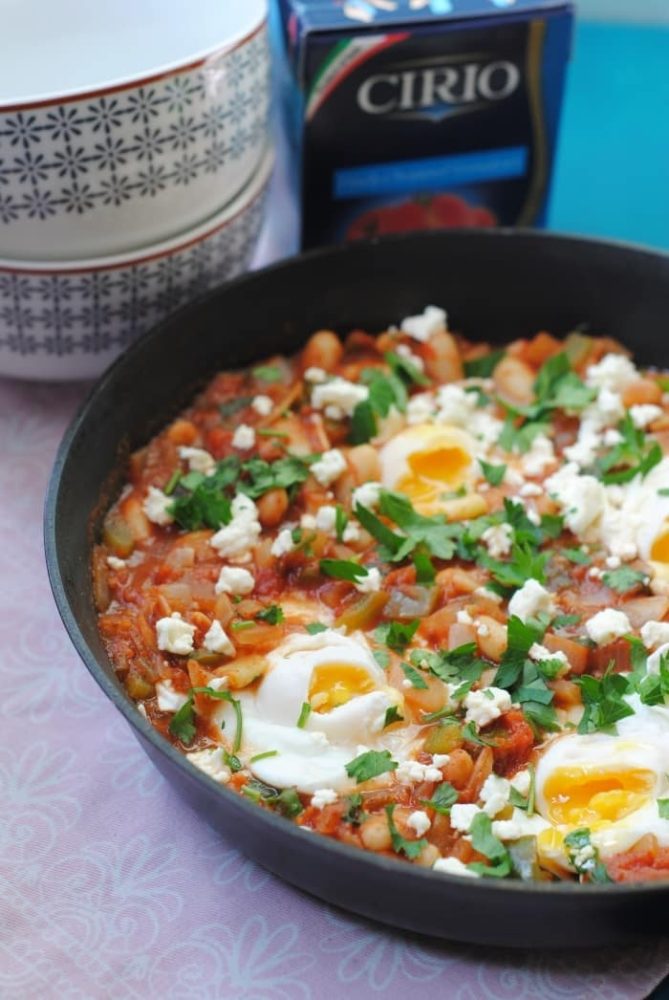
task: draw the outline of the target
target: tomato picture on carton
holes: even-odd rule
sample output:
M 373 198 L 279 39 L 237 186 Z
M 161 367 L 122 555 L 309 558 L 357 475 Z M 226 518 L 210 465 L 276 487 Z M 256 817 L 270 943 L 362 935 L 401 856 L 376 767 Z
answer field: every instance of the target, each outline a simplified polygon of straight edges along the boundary
M 419 196 L 393 204 L 389 204 L 365 211 L 350 224 L 346 231 L 346 240 L 349 241 L 417 230 L 430 230 L 461 227 L 488 228 L 496 226 L 498 221 L 494 213 L 486 207 L 471 204 L 460 196 L 449 193 Z
M 302 248 L 412 230 L 545 224 L 560 109 L 571 36 L 572 10 L 568 0 L 340 0 L 279 0 L 283 18 L 283 95 L 292 158 L 291 171 L 299 210 Z

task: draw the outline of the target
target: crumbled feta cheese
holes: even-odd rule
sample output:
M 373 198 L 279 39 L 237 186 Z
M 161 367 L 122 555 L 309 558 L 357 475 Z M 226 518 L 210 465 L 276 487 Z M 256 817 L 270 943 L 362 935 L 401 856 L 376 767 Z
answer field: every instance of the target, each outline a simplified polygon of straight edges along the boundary
M 486 546 L 491 557 L 497 559 L 509 554 L 513 545 L 514 535 L 513 529 L 507 522 L 487 528 L 482 534 L 481 539 Z
M 643 429 L 650 425 L 662 415 L 663 411 L 661 407 L 653 404 L 642 404 L 638 405 L 634 405 L 630 408 L 629 412 L 635 428 L 639 429 Z
M 303 529 L 308 530 L 316 530 L 316 516 L 307 513 L 302 515 L 300 519 L 300 525 Z
M 190 471 L 199 472 L 205 475 L 211 475 L 216 469 L 216 462 L 212 455 L 207 451 L 202 448 L 183 446 L 179 448 L 179 457 L 188 464 Z
M 246 569 L 239 567 L 232 567 L 226 566 L 221 569 L 219 577 L 215 587 L 215 593 L 226 593 L 234 595 L 245 595 L 251 593 L 255 585 L 255 580 L 252 574 Z
M 431 821 L 426 812 L 420 810 L 416 810 L 410 814 L 407 820 L 407 825 L 416 833 L 418 837 L 422 837 L 431 827 Z
M 214 620 L 204 637 L 203 644 L 204 648 L 209 651 L 214 653 L 218 653 L 230 656 L 234 655 L 236 651 L 234 646 L 229 637 L 218 620 Z
M 589 638 L 599 645 L 604 645 L 632 631 L 632 626 L 626 614 L 613 608 L 606 608 L 596 614 L 585 623 L 586 632 Z
M 168 509 L 173 502 L 173 498 L 169 497 L 161 490 L 153 486 L 149 486 L 148 491 L 143 503 L 142 508 L 148 519 L 153 523 L 163 526 L 173 523 L 174 518 Z
M 230 768 L 223 763 L 222 748 L 217 748 L 213 749 L 204 749 L 186 754 L 187 759 L 196 767 L 219 783 L 225 784 L 230 780 L 231 774 Z
M 565 653 L 560 650 L 553 652 L 537 642 L 533 643 L 528 652 L 529 658 L 536 662 L 549 661 L 549 660 L 558 661 L 566 665 L 569 663 L 568 659 Z
M 157 701 L 157 705 L 160 711 L 167 712 L 176 712 L 185 705 L 188 700 L 188 695 L 176 691 L 170 679 L 157 681 L 155 688 Z
M 444 766 L 449 762 L 450 758 L 450 754 L 433 754 L 432 760 L 433 766 L 440 768 Z
M 419 393 L 410 398 L 407 405 L 407 421 L 410 426 L 430 422 L 434 416 L 435 410 L 435 402 L 432 393 Z
M 521 487 L 519 491 L 520 498 L 529 498 L 538 497 L 543 494 L 543 487 L 538 484 L 531 482 L 526 482 Z
M 516 808 L 513 812 L 512 818 L 505 820 L 492 820 L 492 834 L 502 841 L 512 841 L 527 837 L 538 836 L 541 832 L 550 828 L 550 824 L 538 814 L 528 817 L 524 811 Z
M 574 463 L 569 463 L 545 481 L 545 485 L 550 494 L 554 496 L 564 516 L 566 525 L 576 536 L 581 536 L 601 515 L 606 503 L 606 496 L 604 486 L 592 476 L 579 474 L 579 467 Z
M 346 460 L 342 454 L 338 449 L 333 449 L 323 453 L 318 461 L 311 466 L 311 472 L 320 484 L 327 487 L 337 480 L 347 468 Z
M 326 372 L 321 367 L 311 366 L 305 370 L 304 377 L 306 381 L 316 384 L 325 382 L 328 377 Z
M 357 405 L 368 399 L 369 391 L 367 386 L 352 382 L 341 377 L 337 376 L 326 382 L 316 384 L 312 391 L 311 400 L 312 405 L 315 409 L 326 410 L 326 415 L 332 419 L 341 419 L 345 416 L 351 416 Z
M 464 699 L 464 703 L 466 710 L 466 723 L 473 722 L 477 728 L 482 728 L 501 716 L 511 708 L 511 697 L 507 691 L 496 687 L 489 687 L 469 692 Z
M 196 630 L 194 626 L 184 621 L 179 612 L 175 612 L 170 616 L 161 618 L 155 623 L 158 649 L 180 655 L 189 655 L 193 650 L 193 638 Z
M 111 555 L 107 557 L 106 561 L 109 568 L 115 570 L 121 570 L 127 566 L 126 560 Z
M 476 627 L 476 631 L 478 636 L 483 637 L 487 637 L 490 633 L 490 629 L 488 625 L 484 623 L 479 623 Z
M 474 620 L 466 609 L 462 609 L 457 611 L 456 618 L 457 622 L 460 624 L 470 625 L 473 624 Z
M 332 505 L 325 505 L 318 510 L 313 527 L 333 537 L 336 535 L 336 530 L 337 508 Z M 348 523 L 344 529 L 342 540 L 346 543 L 358 540 L 360 536 L 360 531 L 357 525 L 353 523 Z M 303 519 L 305 518 L 301 518 L 301 524 L 304 528 Z
M 645 623 L 641 628 L 640 632 L 641 638 L 645 646 L 649 649 L 655 649 L 660 646 L 669 643 L 669 622 L 663 622 L 651 620 Z
M 396 349 L 396 353 L 415 367 L 418 371 L 423 372 L 424 370 L 424 363 L 423 359 L 412 351 L 408 345 L 404 344 L 399 344 Z
M 535 617 L 541 612 L 552 613 L 554 609 L 552 595 L 535 579 L 529 578 L 520 589 L 515 592 L 508 605 L 509 614 L 517 616 L 524 622 Z
M 499 420 L 478 406 L 478 394 L 472 389 L 467 390 L 455 382 L 439 387 L 436 397 L 438 411 L 435 418 L 438 423 L 456 426 L 465 429 L 486 448 L 493 444 L 497 441 L 503 425 Z
M 538 434 L 533 440 L 530 449 L 523 457 L 521 464 L 524 475 L 532 477 L 542 475 L 547 467 L 554 464 L 556 460 L 552 441 L 546 436 L 542 434 Z
M 333 788 L 322 788 L 315 791 L 311 799 L 311 806 L 320 810 L 327 806 L 335 803 L 338 798 L 338 794 Z
M 381 590 L 382 580 L 380 572 L 376 567 L 369 567 L 367 573 L 363 578 L 358 577 L 355 582 L 355 586 L 358 591 L 362 593 L 372 593 Z
M 610 556 L 605 559 L 606 567 L 609 569 L 616 569 L 620 567 L 621 563 L 620 557 L 616 555 L 617 556 Z
M 498 604 L 502 602 L 503 598 L 498 593 L 486 586 L 481 586 L 475 589 L 474 594 Z
M 381 491 L 383 488 L 380 482 L 371 481 L 365 483 L 353 490 L 352 497 L 352 504 L 354 511 L 357 504 L 368 509 L 375 509 L 379 506 Z
M 595 579 L 601 579 L 603 575 L 603 570 L 599 567 L 593 566 L 588 569 L 587 574 L 590 578 Z
M 603 442 L 606 447 L 614 447 L 623 441 L 623 436 L 616 428 L 608 428 L 604 433 L 603 438 Z
M 531 486 L 535 484 L 527 483 L 519 471 L 509 466 L 507 466 L 504 476 L 504 483 L 514 488 L 523 488 Z
M 273 401 L 268 395 L 260 394 L 254 397 L 251 403 L 252 409 L 262 417 L 268 416 L 271 412 L 274 406 Z
M 527 796 L 530 791 L 532 780 L 531 772 L 526 769 L 518 772 L 510 779 L 510 784 L 520 795 Z
M 292 532 L 289 528 L 284 528 L 277 535 L 271 547 L 271 554 L 278 558 L 293 551 L 296 546 L 293 537 Z
M 475 817 L 483 811 L 476 804 L 462 803 L 456 803 L 451 807 L 450 818 L 450 822 L 451 828 L 467 834 Z
M 400 325 L 402 330 L 414 339 L 420 342 L 426 342 L 436 333 L 445 329 L 447 325 L 447 313 L 441 308 L 429 305 L 424 310 L 422 314 L 404 318 Z
M 598 363 L 589 367 L 586 372 L 586 384 L 591 387 L 606 388 L 614 392 L 621 393 L 640 377 L 638 371 L 629 358 L 622 354 L 608 353 Z
M 426 781 L 430 781 L 435 782 L 444 780 L 440 769 L 432 764 L 424 764 L 414 760 L 407 760 L 401 762 L 394 773 L 396 777 L 401 783 L 410 784 Z
M 470 869 L 461 861 L 458 858 L 452 857 L 446 858 L 438 858 L 432 866 L 432 870 L 451 875 L 479 878 L 479 873 Z
M 669 653 L 669 642 L 660 646 L 648 657 L 646 665 L 646 670 L 648 674 L 658 675 L 660 671 L 661 660 Z
M 241 424 L 235 430 L 232 440 L 232 446 L 240 450 L 250 450 L 255 444 L 256 438 L 255 429 L 249 425 Z
M 243 494 L 239 494 L 233 499 L 231 508 L 232 520 L 222 528 L 210 539 L 210 543 L 222 558 L 237 557 L 248 554 L 249 550 L 256 542 L 261 533 L 261 526 L 259 522 L 257 508 L 252 499 Z
M 510 782 L 506 779 L 498 776 L 493 773 L 488 776 L 481 789 L 480 799 L 483 804 L 483 811 L 492 818 L 499 814 L 508 805 L 511 788 Z

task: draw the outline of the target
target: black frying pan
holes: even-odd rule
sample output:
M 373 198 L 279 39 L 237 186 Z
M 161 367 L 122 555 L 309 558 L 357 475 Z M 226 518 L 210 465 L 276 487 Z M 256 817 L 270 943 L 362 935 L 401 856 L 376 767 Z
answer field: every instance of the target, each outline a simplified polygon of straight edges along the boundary
M 452 327 L 471 337 L 501 342 L 547 329 L 561 335 L 582 322 L 629 345 L 641 363 L 669 366 L 669 257 L 620 246 L 532 233 L 501 231 L 422 234 L 316 252 L 235 281 L 145 335 L 103 376 L 68 430 L 59 451 L 46 500 L 45 529 L 47 561 L 55 599 L 71 639 L 94 678 L 133 727 L 143 747 L 177 791 L 210 823 L 268 869 L 314 895 L 369 917 L 438 937 L 505 946 L 559 946 L 600 945 L 661 932 L 669 926 L 669 885 L 587 886 L 456 879 L 369 854 L 307 832 L 232 793 L 192 767 L 139 713 L 118 684 L 97 630 L 89 573 L 90 550 L 103 512 L 124 478 L 123 456 L 159 430 L 218 369 L 243 365 L 276 351 L 292 353 L 316 329 L 328 327 L 344 333 L 355 326 L 376 331 L 432 303 L 448 309 Z

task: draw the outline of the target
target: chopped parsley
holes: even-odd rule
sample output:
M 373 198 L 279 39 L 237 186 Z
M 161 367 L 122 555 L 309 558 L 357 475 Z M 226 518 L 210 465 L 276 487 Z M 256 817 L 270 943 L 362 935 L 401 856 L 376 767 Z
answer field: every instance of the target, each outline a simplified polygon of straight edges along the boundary
M 599 852 L 591 843 L 591 836 L 589 828 L 581 828 L 571 832 L 563 838 L 565 846 L 568 850 L 569 861 L 580 876 L 588 876 L 593 883 L 608 883 L 612 881 L 604 865 L 599 859 Z
M 304 729 L 311 714 L 312 710 L 310 703 L 305 701 L 302 705 L 300 713 L 296 725 L 300 729 Z
M 278 366 L 274 365 L 260 365 L 252 369 L 252 374 L 255 379 L 269 383 L 281 381 L 283 377 L 282 369 Z
M 309 635 L 314 635 L 319 634 L 327 630 L 328 626 L 325 625 L 319 622 L 312 622 L 305 625 L 305 629 Z
M 383 729 L 394 723 L 399 722 L 404 720 L 404 718 L 400 713 L 396 705 L 392 705 L 386 709 Z
M 396 827 L 393 816 L 396 805 L 392 804 L 386 805 L 385 810 L 393 848 L 396 854 L 402 854 L 410 860 L 415 860 L 427 845 L 428 841 L 424 838 L 416 840 L 409 840 L 401 836 Z
M 335 534 L 338 542 L 343 542 L 344 533 L 349 521 L 348 516 L 341 505 L 337 505 L 335 509 Z
M 255 802 L 262 802 L 269 805 L 286 818 L 293 819 L 303 811 L 303 805 L 295 788 L 288 788 L 280 791 L 256 779 L 251 779 L 241 790 L 242 794 Z
M 270 750 L 263 752 L 259 753 L 250 758 L 250 763 L 255 763 L 261 761 L 261 760 L 278 756 L 278 751 L 274 750 Z
M 669 819 L 669 799 L 666 798 L 657 800 L 658 809 L 659 817 L 665 819 Z
M 506 355 L 506 350 L 502 349 L 498 349 L 490 352 L 477 358 L 464 362 L 464 373 L 467 378 L 489 378 L 493 373 L 496 367 L 499 363 Z
M 230 399 L 219 405 L 219 412 L 222 418 L 226 419 L 236 414 L 251 404 L 253 400 L 253 396 L 242 396 Z
M 590 556 L 580 548 L 564 548 L 562 551 L 562 555 L 574 564 L 583 565 L 589 565 L 590 561 Z
M 273 604 L 265 608 L 255 616 L 257 620 L 266 622 L 271 625 L 278 625 L 284 621 L 284 614 L 282 609 L 279 605 Z
M 409 359 L 394 352 L 387 352 L 384 357 L 386 361 L 395 375 L 402 379 L 408 384 L 413 384 L 425 387 L 430 385 L 430 381 L 418 367 Z
M 346 810 L 342 816 L 342 820 L 354 826 L 360 826 L 365 817 L 363 809 L 363 799 L 361 793 L 354 793 L 344 799 L 347 805 Z
M 624 699 L 629 690 L 628 680 L 621 674 L 608 672 L 600 680 L 588 674 L 574 679 L 581 689 L 581 693 L 584 706 L 584 712 L 578 727 L 578 732 L 582 734 L 610 730 L 622 719 L 634 714 L 633 710 Z
M 398 766 L 397 762 L 392 759 L 389 750 L 380 751 L 370 750 L 360 755 L 346 765 L 346 769 L 348 776 L 355 779 L 358 785 L 382 774 L 396 770 Z
M 622 566 L 616 569 L 606 572 L 602 575 L 602 580 L 606 586 L 620 593 L 626 593 L 639 587 L 647 586 L 648 581 L 648 577 L 645 573 L 632 569 L 627 566 Z
M 343 580 L 354 583 L 358 582 L 368 576 L 368 569 L 351 560 L 326 559 L 322 559 L 319 564 L 321 572 L 325 575 L 334 578 Z
M 474 862 L 469 864 L 468 868 L 481 876 L 503 878 L 508 876 L 512 869 L 511 859 L 508 850 L 498 838 L 492 834 L 492 821 L 483 811 L 474 816 L 470 829 L 470 837 L 473 849 L 487 858 L 490 863 Z
M 226 766 L 234 773 L 239 772 L 244 767 L 238 756 L 231 754 L 223 748 L 222 753 L 223 760 Z
M 183 706 L 175 713 L 168 727 L 171 734 L 185 744 L 191 743 L 195 736 L 196 731 L 194 705 L 194 694 L 202 694 L 215 699 L 227 701 L 232 705 L 236 719 L 236 731 L 232 746 L 232 755 L 236 755 L 241 746 L 243 725 L 243 719 L 241 705 L 238 699 L 234 698 L 227 690 L 216 690 L 210 687 L 195 687 L 190 689 L 187 700 Z
M 407 393 L 403 379 L 394 370 L 389 373 L 385 373 L 375 368 L 367 368 L 361 372 L 360 381 L 368 387 L 369 394 L 367 399 L 357 404 L 352 415 L 349 439 L 352 444 L 359 444 L 367 442 L 376 435 L 378 428 L 378 419 L 387 417 L 392 407 L 396 407 L 400 412 L 406 411 Z
M 396 621 L 384 623 L 378 626 L 374 633 L 376 641 L 397 652 L 402 652 L 413 638 L 420 624 L 419 618 L 409 623 L 403 623 Z
M 503 481 L 507 468 L 506 464 L 496 465 L 490 464 L 479 458 L 479 464 L 486 481 L 493 486 L 499 486 Z
M 638 475 L 643 477 L 662 460 L 662 450 L 658 442 L 648 438 L 642 429 L 636 428 L 629 411 L 617 426 L 623 440 L 595 462 L 594 471 L 605 484 L 622 484 L 630 481 Z
M 458 795 L 457 790 L 448 782 L 444 780 L 435 790 L 431 799 L 423 801 L 421 804 L 432 809 L 436 812 L 442 815 L 448 815 L 453 804 L 457 803 Z
M 405 676 L 413 688 L 423 690 L 428 690 L 428 685 L 424 678 L 418 670 L 407 662 L 401 662 L 401 668 Z

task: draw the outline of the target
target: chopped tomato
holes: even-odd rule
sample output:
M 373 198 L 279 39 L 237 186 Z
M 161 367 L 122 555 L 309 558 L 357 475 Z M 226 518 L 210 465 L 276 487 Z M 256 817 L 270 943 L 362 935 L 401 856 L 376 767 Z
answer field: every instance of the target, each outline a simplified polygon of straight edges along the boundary
M 512 709 L 506 713 L 482 734 L 485 738 L 491 742 L 496 772 L 506 776 L 511 776 L 526 765 L 531 753 L 534 741 L 534 735 L 531 727 L 520 709 Z

